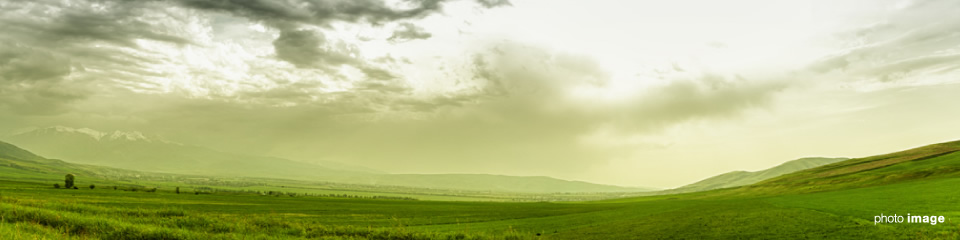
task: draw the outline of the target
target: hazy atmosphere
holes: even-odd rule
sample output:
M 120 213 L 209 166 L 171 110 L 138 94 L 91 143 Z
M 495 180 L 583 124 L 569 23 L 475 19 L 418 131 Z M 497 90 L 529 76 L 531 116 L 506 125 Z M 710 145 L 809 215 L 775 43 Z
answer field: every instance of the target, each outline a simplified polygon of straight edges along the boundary
M 551 177 L 612 185 L 673 188 L 733 170 L 761 170 L 801 157 L 863 157 L 956 139 L 960 112 L 960 1 L 671 1 L 449 0 L 382 1 L 378 0 L 167 0 L 145 1 L 101 0 L 4 0 L 0 2 L 0 138 L 49 126 L 143 133 L 151 138 L 231 152 L 281 157 L 306 162 L 338 162 L 393 173 L 476 173 Z

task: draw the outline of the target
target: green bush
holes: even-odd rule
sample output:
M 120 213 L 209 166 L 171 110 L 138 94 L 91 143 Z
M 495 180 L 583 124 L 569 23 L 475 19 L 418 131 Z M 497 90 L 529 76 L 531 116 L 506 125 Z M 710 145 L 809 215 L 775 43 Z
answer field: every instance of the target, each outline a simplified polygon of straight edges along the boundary
M 72 188 L 74 187 L 74 183 L 75 177 L 73 174 L 66 174 L 65 179 L 65 187 L 68 188 Z

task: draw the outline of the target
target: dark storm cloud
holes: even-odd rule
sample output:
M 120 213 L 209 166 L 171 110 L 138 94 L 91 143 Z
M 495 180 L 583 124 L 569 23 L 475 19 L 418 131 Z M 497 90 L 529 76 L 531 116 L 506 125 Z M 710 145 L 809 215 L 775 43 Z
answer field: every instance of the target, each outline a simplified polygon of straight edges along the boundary
M 506 6 L 510 6 L 512 5 L 509 0 L 476 0 L 476 2 L 477 2 L 483 6 L 488 8 Z
M 144 82 L 142 77 L 159 74 L 144 69 L 144 65 L 159 62 L 148 57 L 152 50 L 141 48 L 135 40 L 141 39 L 180 45 L 191 44 L 190 40 L 169 32 L 166 26 L 159 25 L 158 19 L 172 17 L 164 6 L 169 5 L 157 2 L 85 1 L 68 2 L 58 1 L 4 1 L 0 6 L 0 57 L 0 77 L 3 94 L 1 105 L 20 114 L 60 114 L 70 109 L 69 104 L 88 97 L 96 87 L 102 91 L 114 87 L 111 81 Z
M 161 27 L 146 21 L 146 18 L 165 15 L 162 5 L 154 2 L 122 1 L 97 1 L 98 6 L 94 8 L 90 2 L 78 2 L 71 5 L 49 1 L 35 2 L 12 2 L 10 7 L 19 10 L 30 10 L 32 14 L 19 15 L 12 11 L 5 13 L 0 19 L 4 24 L 0 29 L 24 36 L 33 36 L 35 41 L 39 44 L 62 45 L 81 45 L 91 42 L 101 42 L 136 48 L 135 39 L 147 39 L 182 44 L 191 42 L 184 38 L 162 32 Z M 58 9 L 55 14 L 42 14 L 41 11 L 49 11 L 54 8 Z
M 405 19 L 419 18 L 441 10 L 442 0 L 422 0 L 405 2 L 414 6 L 408 9 L 398 9 L 387 5 L 383 0 L 288 0 L 284 1 L 262 0 L 221 0 L 217 1 L 197 0 L 180 0 L 175 2 L 185 6 L 201 10 L 223 12 L 244 17 L 256 21 L 261 21 L 281 31 L 281 34 L 274 43 L 278 58 L 300 67 L 320 67 L 348 64 L 360 66 L 367 65 L 343 52 L 343 46 L 328 45 L 323 33 L 299 29 L 299 25 L 327 26 L 333 21 L 354 22 L 367 22 L 376 24 Z
M 62 77 L 71 73 L 70 61 L 62 56 L 58 56 L 51 52 L 24 46 L 13 43 L 0 43 L 0 80 L 6 83 L 17 82 L 50 80 L 57 81 Z
M 32 115 L 45 115 L 59 113 L 67 109 L 66 104 L 72 101 L 83 98 L 84 94 L 83 88 L 64 83 L 64 77 L 71 73 L 71 64 L 70 60 L 56 53 L 12 43 L 6 43 L 0 42 L 0 108 L 5 108 L 19 114 Z
M 371 67 L 363 67 L 359 69 L 363 72 L 363 73 L 369 77 L 380 80 L 389 80 L 397 78 L 397 77 L 388 71 L 382 69 Z
M 275 50 L 278 58 L 302 68 L 310 67 L 323 68 L 330 66 L 351 65 L 359 69 L 370 78 L 378 81 L 363 84 L 370 89 L 394 91 L 402 91 L 402 84 L 381 81 L 397 77 L 385 69 L 375 67 L 363 60 L 349 55 L 356 52 L 348 46 L 330 44 L 320 32 L 299 29 L 298 25 L 328 26 L 333 21 L 354 22 L 365 22 L 376 24 L 402 20 L 422 18 L 442 10 L 442 4 L 448 0 L 411 0 L 402 2 L 409 6 L 393 7 L 381 0 L 288 0 L 284 1 L 262 0 L 221 0 L 217 1 L 197 0 L 178 0 L 182 5 L 201 10 L 224 12 L 263 22 L 280 30 L 281 34 L 274 42 Z M 399 27 L 388 40 L 399 41 L 430 38 L 431 34 L 410 23 L 401 23 Z M 510 6 L 507 0 L 477 0 L 478 3 L 487 8 Z
M 356 64 L 358 60 L 350 56 L 351 53 L 356 53 L 355 49 L 348 48 L 344 46 L 329 46 L 323 34 L 309 30 L 300 30 L 282 29 L 279 37 L 273 43 L 278 58 L 291 63 L 298 67 L 336 66 L 346 64 Z
M 89 94 L 85 92 L 84 86 L 71 86 L 71 84 L 42 82 L 28 85 L 9 85 L 0 87 L 0 109 L 7 109 L 19 115 L 54 115 L 63 113 L 70 110 L 69 103 L 83 99 Z
M 316 68 L 328 70 L 332 67 L 350 65 L 362 71 L 372 81 L 361 84 L 363 89 L 380 91 L 399 92 L 407 91 L 406 86 L 400 82 L 386 80 L 397 79 L 396 75 L 385 69 L 376 67 L 364 60 L 357 57 L 358 53 L 355 48 L 343 43 L 334 43 L 327 40 L 322 32 L 299 28 L 303 25 L 328 26 L 331 22 L 338 21 L 357 23 L 362 22 L 377 24 L 401 20 L 421 18 L 442 10 L 442 4 L 447 0 L 425 0 L 405 1 L 406 6 L 393 7 L 381 0 L 290 0 L 286 1 L 256 0 L 249 1 L 233 0 L 208 1 L 204 0 L 180 0 L 175 2 L 188 7 L 208 11 L 224 12 L 256 21 L 261 21 L 279 30 L 281 34 L 273 43 L 278 59 L 288 62 L 300 68 Z M 388 40 L 395 41 L 430 38 L 430 34 L 410 23 L 403 23 Z M 505 1 L 477 1 L 483 6 L 489 8 L 510 5 Z
M 441 9 L 442 0 L 419 0 L 406 2 L 415 5 L 410 9 L 396 9 L 389 6 L 383 1 L 377 0 L 304 0 L 300 1 L 290 0 L 277 1 L 273 0 L 220 0 L 216 1 L 200 0 L 178 0 L 182 5 L 198 9 L 227 12 L 274 24 L 283 23 L 298 23 L 318 25 L 325 25 L 333 21 L 340 21 L 353 22 L 366 21 L 372 23 L 380 23 L 397 20 L 423 17 Z
M 420 39 L 427 39 L 433 36 L 431 33 L 427 32 L 421 27 L 415 25 L 411 23 L 400 23 L 393 33 L 388 39 L 390 41 L 399 42 Z
M 277 58 L 290 63 L 300 68 L 314 68 L 321 69 L 332 75 L 337 75 L 335 67 L 349 65 L 361 71 L 368 79 L 360 84 L 360 90 L 371 90 L 393 92 L 407 91 L 408 86 L 402 82 L 396 81 L 396 75 L 387 70 L 375 66 L 362 59 L 353 56 L 359 55 L 358 49 L 345 43 L 328 43 L 323 33 L 310 30 L 301 30 L 281 29 L 281 34 L 273 43 L 276 52 Z
M 60 42 L 82 41 L 87 40 L 108 42 L 129 47 L 137 47 L 132 40 L 137 39 L 149 39 L 181 44 L 188 44 L 190 40 L 154 31 L 157 26 L 131 18 L 143 10 L 124 7 L 112 9 L 113 11 L 105 13 L 86 11 L 69 12 L 58 18 L 54 24 L 43 30 L 47 36 Z
M 177 60 L 141 46 L 141 39 L 184 46 L 195 44 L 183 28 L 193 15 L 225 14 L 262 23 L 281 32 L 273 43 L 276 59 L 290 63 L 299 68 L 314 68 L 323 70 L 334 79 L 344 78 L 331 69 L 347 64 L 367 75 L 368 81 L 359 83 L 360 89 L 378 92 L 407 92 L 408 88 L 395 73 L 359 57 L 357 47 L 327 37 L 322 30 L 334 22 L 384 24 L 395 21 L 418 19 L 441 11 L 444 0 L 422 0 L 406 1 L 393 5 L 377 0 L 181 0 L 133 1 L 116 0 L 64 1 L 0 1 L 0 43 L 23 47 L 5 52 L 7 60 L 0 68 L 0 78 L 7 82 L 62 78 L 80 73 L 83 77 L 73 76 L 73 87 L 92 85 L 106 85 L 143 90 L 162 87 L 144 78 L 151 77 L 165 77 L 169 74 L 148 67 Z M 56 85 L 46 87 L 43 94 L 30 94 L 30 88 L 20 88 L 16 91 L 6 91 L 7 97 L 11 94 L 27 94 L 14 101 L 5 101 L 5 105 L 53 106 L 54 99 L 63 99 L 63 105 L 82 98 L 89 92 L 80 91 L 68 98 L 53 97 Z M 193 72 L 193 77 L 217 79 L 214 73 Z M 31 105 L 30 101 L 44 101 L 43 105 Z M 481 1 L 482 6 L 493 7 L 502 5 L 485 4 Z M 25 55 L 12 51 L 31 52 Z
M 394 8 L 381 0 L 245 0 L 173 0 L 185 6 L 197 9 L 226 12 L 273 24 L 294 23 L 317 25 L 326 25 L 333 21 L 357 22 L 364 21 L 376 24 L 399 20 L 421 18 L 433 13 L 441 11 L 443 3 L 449 0 L 409 0 L 402 2 L 410 6 Z M 489 8 L 503 6 L 509 6 L 509 0 L 476 0 L 483 6 Z

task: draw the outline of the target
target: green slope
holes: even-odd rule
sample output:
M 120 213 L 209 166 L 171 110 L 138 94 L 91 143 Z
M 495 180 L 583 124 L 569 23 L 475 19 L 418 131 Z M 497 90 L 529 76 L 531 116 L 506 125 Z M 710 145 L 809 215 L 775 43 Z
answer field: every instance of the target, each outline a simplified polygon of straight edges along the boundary
M 11 144 L 4 142 L 0 141 L 0 158 L 20 160 L 29 160 L 44 159 L 41 157 L 28 151 Z
M 136 171 L 100 166 L 72 163 L 57 159 L 48 159 L 14 145 L 0 141 L 0 178 L 26 180 L 45 182 L 57 182 L 61 181 L 67 173 L 75 174 L 79 177 L 93 177 L 92 181 L 95 183 L 106 182 L 106 178 L 117 178 L 127 176 L 135 176 L 147 178 L 162 178 L 169 177 L 170 175 Z
M 690 193 L 578 203 L 502 203 L 386 200 L 259 196 L 254 194 L 177 195 L 171 192 L 144 193 L 107 190 L 55 190 L 45 184 L 0 181 L 0 222 L 0 238 L 55 236 L 59 238 L 114 239 L 118 236 L 131 236 L 175 239 L 256 239 L 265 237 L 290 239 L 680 239 L 960 239 L 960 189 L 958 142 L 951 142 L 883 155 L 849 160 L 791 173 L 746 186 Z M 935 225 L 926 223 L 874 224 L 874 215 L 907 214 L 944 216 L 947 222 Z
M 903 151 L 868 157 L 852 159 L 792 173 L 781 176 L 739 189 L 738 192 L 747 193 L 767 192 L 782 193 L 794 193 L 823 191 L 873 186 L 913 180 L 923 180 L 946 177 L 960 177 L 960 141 L 953 141 L 920 147 Z
M 735 171 L 722 174 L 671 190 L 671 192 L 691 192 L 734 187 L 748 185 L 779 176 L 790 173 L 837 162 L 847 160 L 847 158 L 803 158 L 792 160 L 771 168 L 759 171 L 752 172 L 746 171 Z

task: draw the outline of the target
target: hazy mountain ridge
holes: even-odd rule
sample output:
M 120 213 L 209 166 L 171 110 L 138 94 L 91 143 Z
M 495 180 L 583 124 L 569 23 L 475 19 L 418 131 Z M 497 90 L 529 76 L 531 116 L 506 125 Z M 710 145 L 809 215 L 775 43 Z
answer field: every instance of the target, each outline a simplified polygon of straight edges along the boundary
M 304 180 L 329 180 L 349 175 L 366 174 L 361 172 L 356 172 L 278 158 L 246 155 L 222 152 L 197 146 L 185 145 L 135 131 L 131 132 L 116 131 L 107 133 L 85 128 L 78 129 L 60 126 L 54 126 L 17 134 L 10 137 L 10 142 L 52 158 L 65 159 L 72 162 L 151 172 L 210 175 L 285 178 Z
M 181 144 L 138 132 L 120 132 L 107 133 L 91 129 L 55 126 L 19 133 L 9 137 L 12 143 L 51 158 L 63 159 L 70 162 L 149 172 L 196 175 L 258 177 L 363 184 L 385 185 L 409 187 L 482 191 L 531 192 L 636 192 L 653 190 L 646 188 L 613 186 L 545 177 L 508 176 L 481 174 L 389 174 L 371 171 L 363 171 L 364 167 L 357 167 L 344 164 L 317 165 L 275 157 L 255 156 L 223 152 L 196 146 Z
M 786 174 L 838 162 L 848 160 L 848 158 L 802 158 L 783 163 L 774 167 L 763 170 L 753 172 L 747 171 L 733 171 L 718 175 L 687 185 L 670 190 L 674 192 L 692 192 L 749 185 Z
M 486 174 L 389 174 L 384 175 L 371 176 L 364 179 L 350 179 L 351 183 L 365 184 L 411 186 L 441 189 L 457 189 L 477 191 L 494 191 L 517 192 L 521 191 L 542 193 L 563 192 L 640 192 L 657 190 L 652 188 L 630 187 L 597 184 L 586 182 L 565 180 L 541 176 L 513 176 Z
M 171 144 L 183 145 L 180 143 L 172 142 L 155 135 L 148 136 L 141 132 L 137 131 L 121 131 L 117 130 L 112 132 L 103 132 L 88 128 L 74 128 L 62 126 L 51 126 L 51 127 L 32 129 L 34 130 L 24 131 L 13 134 L 13 136 L 44 135 L 69 135 L 74 134 L 85 135 L 97 141 L 132 141 L 161 142 Z

